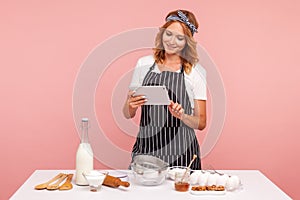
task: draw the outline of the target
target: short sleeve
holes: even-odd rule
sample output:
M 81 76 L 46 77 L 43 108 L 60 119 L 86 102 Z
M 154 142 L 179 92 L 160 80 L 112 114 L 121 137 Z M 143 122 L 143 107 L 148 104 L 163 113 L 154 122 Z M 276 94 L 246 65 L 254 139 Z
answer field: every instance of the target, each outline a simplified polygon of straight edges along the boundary
M 194 75 L 193 80 L 194 78 L 193 85 L 193 89 L 194 99 L 201 100 L 207 100 L 207 95 L 206 78 L 206 70 L 199 64 L 198 64 L 193 68 L 195 69 L 194 72 L 195 72 Z
M 132 90 L 142 85 L 144 78 L 152 65 L 153 65 L 154 61 L 154 59 L 152 55 L 148 56 L 146 56 L 142 57 L 138 60 L 134 70 L 131 82 L 128 88 Z
M 140 81 L 141 67 L 141 63 L 139 62 L 141 62 L 139 59 L 134 69 L 134 72 L 133 73 L 131 82 L 129 86 L 129 89 L 133 90 L 133 89 L 142 85 L 142 82 Z

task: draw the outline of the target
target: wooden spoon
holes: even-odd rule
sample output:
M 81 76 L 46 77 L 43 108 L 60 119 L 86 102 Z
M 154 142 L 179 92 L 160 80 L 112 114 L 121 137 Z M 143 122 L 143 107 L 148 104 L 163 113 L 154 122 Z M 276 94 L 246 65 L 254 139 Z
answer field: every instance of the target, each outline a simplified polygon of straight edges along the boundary
M 54 190 L 58 189 L 60 184 L 67 176 L 68 175 L 64 174 L 58 179 L 59 180 L 55 183 L 47 186 L 47 190 Z
M 181 180 L 182 183 L 183 181 L 183 180 L 187 173 L 192 164 L 197 157 L 196 153 L 195 155 L 194 153 L 193 158 L 190 162 Z
M 64 173 L 59 173 L 59 174 L 47 182 L 40 184 L 35 186 L 35 189 L 38 190 L 46 189 L 48 185 L 60 178 L 63 174 Z
M 64 184 L 59 187 L 59 190 L 69 190 L 73 188 L 73 186 L 71 182 L 72 180 L 73 174 L 69 174 L 67 175 L 67 179 Z

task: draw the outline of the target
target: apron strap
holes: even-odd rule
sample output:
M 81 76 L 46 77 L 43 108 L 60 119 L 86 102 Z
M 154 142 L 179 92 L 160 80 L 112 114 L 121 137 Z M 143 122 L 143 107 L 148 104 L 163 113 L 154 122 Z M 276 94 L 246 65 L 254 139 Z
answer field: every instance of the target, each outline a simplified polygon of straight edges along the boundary
M 181 66 L 181 72 L 179 72 L 183 74 L 184 77 L 184 68 L 185 67 Z
M 156 63 L 154 62 L 151 67 L 150 66 L 149 72 L 153 70 L 155 66 Z

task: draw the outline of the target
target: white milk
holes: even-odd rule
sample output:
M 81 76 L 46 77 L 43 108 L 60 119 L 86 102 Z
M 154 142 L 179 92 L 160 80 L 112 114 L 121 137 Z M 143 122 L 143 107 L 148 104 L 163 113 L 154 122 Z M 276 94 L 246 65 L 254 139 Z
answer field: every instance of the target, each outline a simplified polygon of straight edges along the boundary
M 93 154 L 91 146 L 89 143 L 80 143 L 80 144 L 77 151 L 76 158 L 76 178 L 75 183 L 78 185 L 88 185 L 87 181 L 86 180 L 82 174 L 83 172 L 87 172 L 87 173 L 93 170 Z
M 106 174 L 101 173 L 94 170 L 93 171 L 89 171 L 91 172 L 86 174 L 86 178 L 88 179 L 90 185 L 97 187 L 99 187 L 103 183 L 106 176 Z

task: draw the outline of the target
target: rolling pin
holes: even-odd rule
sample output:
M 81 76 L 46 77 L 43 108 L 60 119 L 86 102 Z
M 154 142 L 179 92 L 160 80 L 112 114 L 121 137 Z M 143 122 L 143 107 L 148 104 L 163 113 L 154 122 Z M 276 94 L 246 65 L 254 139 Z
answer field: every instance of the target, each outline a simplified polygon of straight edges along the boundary
M 106 174 L 106 178 L 104 180 L 103 185 L 116 188 L 117 187 L 121 186 L 128 187 L 130 186 L 130 183 L 128 182 L 123 181 L 119 178 L 113 176 L 107 175 Z

